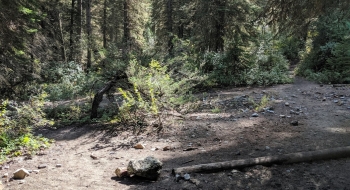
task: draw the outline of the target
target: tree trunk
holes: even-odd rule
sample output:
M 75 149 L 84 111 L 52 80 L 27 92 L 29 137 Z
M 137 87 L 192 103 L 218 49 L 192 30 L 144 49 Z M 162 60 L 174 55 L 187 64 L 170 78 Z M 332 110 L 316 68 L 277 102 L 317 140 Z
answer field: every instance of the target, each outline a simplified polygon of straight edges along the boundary
M 86 22 L 87 38 L 88 42 L 87 49 L 87 61 L 86 70 L 88 73 L 90 69 L 92 64 L 91 60 L 92 38 L 91 18 L 91 1 L 93 0 L 87 0 L 86 9 Z
M 214 48 L 216 52 L 222 52 L 224 49 L 224 40 L 223 38 L 225 34 L 224 32 L 225 20 L 225 11 L 226 1 L 218 0 L 216 0 L 216 6 L 218 13 L 218 17 L 215 22 L 215 31 L 216 29 L 215 38 L 215 46 Z
M 61 47 L 62 59 L 65 61 L 63 62 L 67 62 L 66 49 L 65 50 L 64 37 L 62 23 L 61 13 L 58 13 L 59 24 L 60 32 L 60 39 L 61 45 L 60 43 Z
M 76 30 L 76 39 L 75 43 L 76 55 L 75 61 L 80 63 L 81 61 L 81 56 L 82 52 L 81 48 L 81 44 L 82 26 L 82 0 L 77 0 L 76 23 L 77 23 Z
M 75 0 L 72 0 L 71 3 L 71 8 L 70 25 L 70 30 L 69 28 L 70 33 L 70 37 L 69 41 L 70 41 L 69 45 L 70 51 L 68 60 L 70 61 L 73 60 L 74 48 L 74 35 L 73 37 L 74 33 L 74 25 L 75 9 Z
M 305 162 L 320 160 L 333 159 L 341 158 L 350 157 L 350 146 L 342 147 L 330 149 L 321 150 L 308 152 L 303 152 L 287 154 L 284 155 L 270 156 L 254 158 L 221 162 L 205 164 L 195 165 L 183 167 L 173 169 L 173 174 L 195 173 L 198 172 L 212 172 L 225 170 L 232 169 L 236 168 L 237 169 L 248 167 L 256 165 L 262 165 L 283 164 L 287 164 Z
M 95 94 L 92 104 L 91 114 L 90 117 L 91 119 L 96 118 L 97 118 L 98 114 L 98 109 L 99 105 L 101 102 L 103 98 L 103 95 L 111 90 L 115 85 L 118 80 L 127 78 L 127 76 L 124 72 L 122 75 L 117 76 L 112 80 L 107 83 L 102 89 Z
M 123 24 L 124 22 L 123 30 L 124 34 L 123 35 L 123 56 L 124 60 L 128 60 L 128 56 L 130 49 L 130 30 L 129 9 L 129 0 L 124 0 L 123 5 L 123 17 L 124 19 Z
M 103 39 L 103 48 L 106 49 L 107 49 L 107 0 L 104 0 L 103 13 L 103 25 L 102 29 Z
M 167 3 L 167 24 L 166 22 L 167 27 L 167 31 L 169 36 L 168 43 L 168 52 L 170 56 L 173 56 L 173 46 L 174 48 L 173 41 L 173 0 L 168 0 Z

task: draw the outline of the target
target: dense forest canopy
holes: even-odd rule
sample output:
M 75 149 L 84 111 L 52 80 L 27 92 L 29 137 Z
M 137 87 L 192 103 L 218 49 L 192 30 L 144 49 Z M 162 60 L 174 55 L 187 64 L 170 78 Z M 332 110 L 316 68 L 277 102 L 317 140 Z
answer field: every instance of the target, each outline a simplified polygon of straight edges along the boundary
M 252 70 L 254 63 L 259 62 L 259 66 L 273 64 L 271 60 L 266 62 L 260 57 L 251 58 L 250 55 L 264 48 L 273 49 L 273 56 L 277 56 L 279 51 L 289 59 L 301 59 L 299 52 L 304 51 L 307 40 L 317 39 L 318 32 L 317 23 L 331 25 L 324 18 L 329 16 L 336 17 L 333 21 L 339 24 L 344 24 L 344 28 L 323 35 L 337 35 L 338 39 L 332 42 L 345 46 L 349 43 L 346 33 L 349 28 L 348 1 L 336 1 L 314 0 L 310 1 L 274 0 L 258 1 L 236 0 L 197 0 L 193 1 L 171 0 L 154 1 L 150 0 L 105 0 L 101 1 L 83 0 L 62 0 L 48 1 L 44 0 L 36 1 L 27 0 L 15 1 L 1 0 L 0 5 L 0 43 L 1 47 L 0 51 L 1 61 L 0 87 L 2 97 L 18 97 L 22 94 L 31 93 L 28 89 L 29 84 L 56 82 L 62 76 L 58 76 L 57 69 L 62 65 L 74 62 L 74 67 L 79 67 L 87 73 L 99 70 L 102 74 L 117 75 L 125 71 L 130 59 L 135 58 L 147 65 L 151 59 L 155 59 L 166 65 L 172 63 L 178 66 L 179 59 L 186 58 L 181 64 L 209 75 L 212 82 L 222 84 L 243 84 L 258 83 L 254 80 L 248 83 L 248 76 L 242 77 L 237 76 Z M 319 44 L 310 44 L 311 52 L 331 42 L 326 42 Z M 297 44 L 291 44 L 291 38 L 297 39 Z M 343 56 L 348 56 L 346 52 L 337 52 Z M 319 71 L 324 68 L 320 66 L 314 71 Z M 330 39 L 332 36 L 326 36 L 322 39 Z M 272 52 L 265 49 L 264 54 Z M 344 67 L 348 68 L 348 64 L 344 63 Z
M 100 121 L 133 126 L 133 130 L 144 125 L 146 116 L 157 118 L 157 125 L 161 131 L 162 124 L 161 111 L 177 109 L 186 102 L 193 101 L 192 93 L 197 90 L 219 86 L 266 85 L 288 83 L 292 81 L 288 74 L 290 64 L 298 64 L 296 74 L 324 83 L 350 83 L 350 1 L 302 0 L 192 0 L 64 0 L 0 0 L 0 162 L 7 155 L 19 155 L 24 152 L 19 146 L 27 147 L 26 151 L 33 151 L 50 143 L 47 138 L 33 136 L 32 130 L 37 127 L 51 125 L 57 123 L 65 125 L 77 122 L 96 122 Z M 104 95 L 113 100 L 115 91 L 120 93 L 124 102 L 99 112 L 99 105 Z M 73 103 L 65 106 L 54 102 L 71 99 Z M 77 98 L 88 100 L 85 104 L 74 103 Z M 43 106 L 46 101 L 53 101 L 53 107 Z

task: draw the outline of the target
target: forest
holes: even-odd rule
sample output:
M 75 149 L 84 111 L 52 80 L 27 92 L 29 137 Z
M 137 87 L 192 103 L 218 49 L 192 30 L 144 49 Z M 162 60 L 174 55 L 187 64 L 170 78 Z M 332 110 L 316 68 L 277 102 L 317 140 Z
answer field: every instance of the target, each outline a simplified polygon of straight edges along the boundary
M 332 1 L 320 0 L 191 0 L 37 0 L 0 0 L 0 163 L 11 157 L 34 153 L 44 147 L 49 147 L 53 140 L 37 134 L 33 131 L 41 127 L 49 127 L 58 128 L 62 126 L 75 125 L 83 126 L 88 124 L 101 125 L 111 128 L 122 128 L 139 134 L 148 126 L 155 127 L 157 132 L 162 132 L 166 120 L 165 111 L 180 110 L 190 102 L 196 101 L 196 94 L 215 88 L 243 87 L 252 86 L 262 87 L 283 84 L 294 83 L 289 74 L 291 67 L 296 75 L 321 84 L 350 84 L 350 2 L 345 0 Z M 106 98 L 112 103 L 106 106 L 101 106 Z

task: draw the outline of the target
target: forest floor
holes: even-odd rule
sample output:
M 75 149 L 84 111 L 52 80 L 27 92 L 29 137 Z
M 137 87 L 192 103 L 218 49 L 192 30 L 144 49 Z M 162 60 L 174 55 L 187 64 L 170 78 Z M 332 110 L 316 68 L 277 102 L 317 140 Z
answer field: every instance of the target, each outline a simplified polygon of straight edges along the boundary
M 213 190 L 218 189 L 350 189 L 350 158 L 284 165 L 260 166 L 249 167 L 241 170 L 230 170 L 211 173 L 190 173 L 191 181 L 181 180 L 177 182 L 171 172 L 173 168 L 199 164 L 225 161 L 324 149 L 346 146 L 350 146 L 350 85 L 321 85 L 296 77 L 293 84 L 277 85 L 269 87 L 251 87 L 215 89 L 197 96 L 201 98 L 195 111 L 179 116 L 169 115 L 162 134 L 146 133 L 135 135 L 127 131 L 112 131 L 103 130 L 106 126 L 91 125 L 87 126 L 69 126 L 56 129 L 47 128 L 39 131 L 43 136 L 56 140 L 52 146 L 41 153 L 30 158 L 18 157 L 7 163 L 10 168 L 0 170 L 1 175 L 8 172 L 11 176 L 16 169 L 23 167 L 30 170 L 36 170 L 40 164 L 48 166 L 37 173 L 33 173 L 23 181 L 15 180 L 8 182 L 3 177 L 2 182 L 5 189 L 70 189 L 74 190 L 83 189 L 142 189 L 209 189 Z M 117 167 L 127 166 L 130 160 L 142 159 L 148 156 L 154 156 L 164 163 L 159 179 L 155 181 L 149 181 L 135 177 L 127 178 L 117 178 L 114 173 Z M 271 99 L 266 106 L 272 109 L 257 112 L 259 117 L 252 117 L 254 111 L 252 102 L 259 103 L 265 94 Z M 133 149 L 134 143 L 141 143 L 145 145 L 145 149 Z M 298 126 L 291 125 L 292 121 L 298 121 Z M 170 146 L 171 150 L 163 151 L 165 146 Z M 183 151 L 190 147 L 195 147 L 190 151 Z M 93 159 L 91 153 L 98 158 Z M 55 167 L 60 163 L 62 167 Z

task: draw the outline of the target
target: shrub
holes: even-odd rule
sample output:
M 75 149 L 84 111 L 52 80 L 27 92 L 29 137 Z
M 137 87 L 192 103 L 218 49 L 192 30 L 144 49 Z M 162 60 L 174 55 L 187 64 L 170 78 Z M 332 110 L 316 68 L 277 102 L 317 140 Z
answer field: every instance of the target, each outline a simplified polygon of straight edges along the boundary
M 17 156 L 26 153 L 30 154 L 37 150 L 41 147 L 47 147 L 49 144 L 49 140 L 40 136 L 34 136 L 32 133 L 33 129 L 38 127 L 50 125 L 54 123 L 47 120 L 43 111 L 42 112 L 42 108 L 44 100 L 47 95 L 42 93 L 40 96 L 35 97 L 31 97 L 28 103 L 19 104 L 13 101 L 1 101 L 0 108 L 0 148 L 1 146 L 0 154 L 1 160 L 5 159 L 7 155 L 13 156 Z
M 350 36 L 350 16 L 348 13 L 341 11 L 335 11 L 333 12 L 329 12 L 321 17 L 313 23 L 313 29 L 309 33 L 309 37 L 312 42 L 308 46 L 305 52 L 303 61 L 298 70 L 298 74 L 323 83 L 350 83 Z

